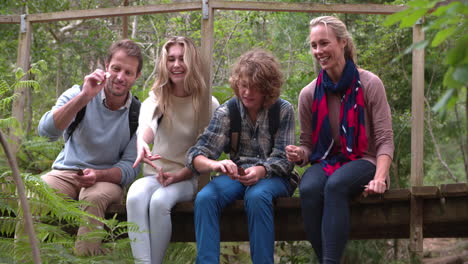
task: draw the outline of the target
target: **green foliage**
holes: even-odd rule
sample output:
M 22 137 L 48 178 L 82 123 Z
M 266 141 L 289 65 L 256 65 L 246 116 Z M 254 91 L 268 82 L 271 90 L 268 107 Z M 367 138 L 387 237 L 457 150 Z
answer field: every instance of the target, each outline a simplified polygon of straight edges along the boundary
M 427 40 L 416 44 L 410 47 L 407 51 L 426 47 L 430 41 L 431 48 L 437 48 L 444 43 L 448 43 L 449 47 L 443 63 L 448 66 L 443 81 L 443 85 L 449 89 L 433 109 L 445 113 L 446 108 L 453 107 L 454 103 L 458 94 L 454 89 L 458 90 L 467 88 L 468 78 L 468 53 L 465 48 L 468 44 L 468 36 L 467 32 L 468 24 L 466 17 L 468 14 L 468 2 L 464 1 L 455 1 L 445 5 L 435 6 L 440 2 L 436 0 L 413 0 L 408 3 L 409 8 L 388 17 L 383 25 L 389 26 L 400 22 L 400 28 L 411 27 L 418 21 L 424 18 L 428 19 L 428 25 L 423 29 L 427 33 L 436 32 L 431 41 Z M 454 96 L 456 98 L 451 100 Z
M 135 226 L 126 222 L 120 222 L 115 217 L 111 219 L 100 219 L 81 210 L 84 203 L 75 201 L 58 194 L 42 181 L 38 175 L 23 174 L 23 178 L 29 197 L 32 213 L 36 216 L 34 226 L 40 243 L 41 257 L 44 263 L 133 263 L 133 258 L 129 246 L 129 240 L 126 236 L 127 230 L 136 230 Z M 13 234 L 22 235 L 22 213 L 17 203 L 18 199 L 15 192 L 15 188 L 9 172 L 5 172 L 0 177 L 0 185 L 3 189 L 0 193 L 0 211 L 1 215 L 0 228 L 0 262 L 4 261 L 11 264 L 15 260 L 21 260 L 28 264 L 27 259 L 31 259 L 29 244 L 13 238 Z M 103 222 L 106 228 L 88 233 L 85 238 L 104 237 L 104 248 L 113 253 L 102 256 L 88 257 L 78 257 L 73 254 L 73 248 L 76 238 L 75 233 L 79 225 L 88 225 L 87 218 L 94 218 Z
M 193 263 L 195 262 L 196 252 L 196 244 L 194 243 L 171 243 L 168 248 L 166 252 L 166 257 L 165 255 L 164 263 L 173 264 L 188 264 Z
M 432 8 L 436 1 L 419 0 L 410 2 L 408 11 L 397 17 L 378 15 L 334 14 L 345 21 L 357 47 L 359 66 L 373 72 L 383 80 L 392 111 L 395 151 L 391 170 L 392 188 L 404 188 L 409 186 L 411 155 L 411 50 L 421 48 L 426 48 L 426 96 L 430 106 L 435 106 L 437 98 L 444 98 L 435 108 L 453 107 L 446 111 L 444 121 L 437 114 L 431 117 L 433 130 L 443 156 L 459 181 L 463 180 L 463 163 L 460 151 L 467 128 L 466 116 L 457 117 L 455 110 L 465 111 L 464 98 L 466 91 L 454 87 L 466 81 L 467 38 L 466 33 L 466 1 L 456 1 L 446 6 L 441 6 L 429 15 L 426 11 Z M 41 116 L 53 106 L 57 97 L 66 89 L 83 81 L 83 77 L 98 67 L 103 67 L 108 46 L 122 35 L 122 21 L 120 17 L 105 18 L 44 23 L 35 23 L 31 55 L 33 61 L 45 60 L 48 68 L 41 68 L 41 73 L 34 72 L 30 75 L 41 84 L 28 104 L 31 108 L 31 118 L 24 121 L 32 128 L 22 136 L 22 145 L 16 157 L 24 177 L 33 182 L 37 182 L 37 176 L 48 170 L 62 148 L 63 141 L 49 142 L 37 136 L 35 130 Z M 280 60 L 285 78 L 282 97 L 297 107 L 297 99 L 301 89 L 314 79 L 316 75 L 307 39 L 309 19 L 322 14 L 217 10 L 215 14 L 212 94 L 222 103 L 233 95 L 228 82 L 231 66 L 242 53 L 257 46 L 269 50 Z M 144 57 L 144 65 L 141 77 L 135 84 L 132 90 L 141 100 L 145 99 L 157 73 L 154 69 L 161 46 L 169 36 L 184 35 L 192 37 L 197 45 L 201 46 L 201 12 L 183 12 L 178 13 L 129 16 L 129 35 L 142 46 Z M 54 217 L 41 216 L 41 221 L 59 224 L 36 224 L 41 241 L 41 252 L 55 263 L 111 263 L 125 263 L 131 255 L 127 239 L 123 238 L 126 228 L 135 228 L 112 218 L 106 230 L 114 230 L 108 237 L 107 247 L 118 253 L 103 257 L 82 259 L 71 254 L 75 237 L 62 229 L 75 228 L 81 221 L 79 209 L 69 215 L 49 213 Z M 11 104 L 15 97 L 13 88 L 21 72 L 14 72 L 18 42 L 18 25 L 0 24 L 2 52 L 0 56 L 0 129 L 17 126 L 17 121 L 11 117 Z M 0 14 L 23 14 L 27 5 L 29 14 L 120 6 L 121 1 L 30 0 L 26 1 L 3 1 L 0 7 Z M 361 263 L 391 262 L 393 256 L 381 253 L 389 248 L 383 241 L 359 241 L 348 246 L 346 258 Z M 425 185 L 435 185 L 452 182 L 435 153 L 435 147 L 426 129 L 424 136 Z M 317 263 L 309 242 L 277 242 L 275 261 L 282 263 Z M 170 244 L 165 263 L 192 263 L 195 255 L 195 243 Z M 3 217 L 15 214 L 18 205 L 14 203 L 0 205 L 0 230 L 3 236 L 11 236 L 19 219 Z M 411 27 L 424 12 L 426 41 L 412 45 Z M 12 263 L 15 257 L 13 239 L 0 241 L 0 262 Z M 239 247 L 244 251 L 236 251 L 237 243 L 230 243 L 223 251 L 225 259 L 234 260 L 236 255 L 247 263 L 251 263 L 244 245 Z M 0 175 L 9 176 L 9 169 L 5 159 L 0 158 Z M 140 0 L 130 3 L 136 6 L 173 2 Z M 367 2 L 391 4 L 406 4 L 406 0 L 375 0 Z M 34 201 L 34 208 L 52 197 L 37 195 Z M 6 198 L 15 197 L 14 186 L 9 184 L 9 194 L 0 192 Z M 381 26 L 388 17 L 394 25 L 387 27 Z M 299 145 L 299 123 L 296 127 L 296 140 Z M 306 2 L 301 0 L 278 0 L 278 2 Z M 396 24 L 403 19 L 406 21 L 403 28 Z M 346 3 L 361 3 L 361 1 L 350 0 Z M 295 168 L 302 174 L 306 168 Z M 399 256 L 401 263 L 405 263 L 405 257 Z M 25 83 L 29 88 L 34 89 L 32 83 Z M 332 0 L 328 4 L 344 2 Z M 76 204 L 73 211 L 80 207 Z

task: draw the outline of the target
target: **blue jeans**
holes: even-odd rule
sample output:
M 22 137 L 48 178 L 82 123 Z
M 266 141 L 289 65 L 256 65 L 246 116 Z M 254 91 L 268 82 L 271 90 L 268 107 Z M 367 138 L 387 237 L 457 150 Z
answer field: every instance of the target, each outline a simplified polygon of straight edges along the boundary
M 331 175 L 327 177 L 320 164 L 315 164 L 308 168 L 302 177 L 299 188 L 300 192 L 302 212 L 307 239 L 311 243 L 320 263 L 339 263 L 348 239 L 349 227 L 349 199 L 359 194 L 364 190 L 363 186 L 373 179 L 376 169 L 375 165 L 368 161 L 364 160 L 356 160 L 346 163 Z
M 221 214 L 223 208 L 236 200 L 244 199 L 245 208 L 247 216 L 250 244 L 251 258 L 254 264 L 265 263 L 273 263 L 274 243 L 274 222 L 273 199 L 279 197 L 289 196 L 289 183 L 286 179 L 276 176 L 266 179 L 262 179 L 254 185 L 246 187 L 239 182 L 231 179 L 226 175 L 221 175 L 210 181 L 197 195 L 195 201 L 195 229 L 198 253 L 196 263 L 202 264 L 213 263 L 218 264 L 220 256 L 220 226 L 219 221 Z

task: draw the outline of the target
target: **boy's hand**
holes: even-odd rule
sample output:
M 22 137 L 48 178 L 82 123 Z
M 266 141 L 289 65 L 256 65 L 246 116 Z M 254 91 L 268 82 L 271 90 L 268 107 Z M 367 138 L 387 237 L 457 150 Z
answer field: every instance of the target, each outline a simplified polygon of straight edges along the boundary
M 246 186 L 250 186 L 255 184 L 261 179 L 265 178 L 266 172 L 265 167 L 261 166 L 256 166 L 245 169 L 245 175 L 243 176 L 239 176 L 237 180 Z

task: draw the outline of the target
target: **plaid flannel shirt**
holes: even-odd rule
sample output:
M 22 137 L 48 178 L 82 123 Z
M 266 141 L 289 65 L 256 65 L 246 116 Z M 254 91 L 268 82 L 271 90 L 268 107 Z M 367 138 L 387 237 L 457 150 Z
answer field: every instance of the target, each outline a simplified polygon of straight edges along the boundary
M 274 138 L 274 146 L 270 135 L 269 128 L 268 111 L 263 109 L 258 113 L 255 125 L 248 116 L 247 112 L 242 103 L 238 102 L 241 118 L 241 125 L 242 129 L 239 144 L 239 149 L 235 156 L 230 158 L 239 166 L 245 169 L 254 166 L 262 165 L 266 170 L 266 179 L 276 175 L 289 178 L 294 165 L 286 159 L 285 147 L 295 143 L 295 130 L 294 111 L 292 105 L 287 101 L 281 99 L 280 114 L 280 122 L 278 130 Z M 191 147 L 186 154 L 186 166 L 191 169 L 194 173 L 199 174 L 193 166 L 193 160 L 196 156 L 201 155 L 214 160 L 218 159 L 227 144 L 230 144 L 230 120 L 228 107 L 225 103 L 217 108 L 208 126 L 198 140 L 195 146 Z

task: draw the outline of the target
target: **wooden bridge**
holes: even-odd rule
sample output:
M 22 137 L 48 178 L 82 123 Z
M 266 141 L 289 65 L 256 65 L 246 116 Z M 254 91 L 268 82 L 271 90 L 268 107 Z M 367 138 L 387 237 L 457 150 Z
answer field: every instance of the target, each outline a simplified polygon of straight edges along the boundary
M 351 239 L 410 238 L 410 232 L 411 198 L 420 200 L 423 206 L 422 215 L 422 233 L 424 237 L 468 237 L 468 184 L 446 184 L 439 186 L 424 186 L 407 189 L 391 189 L 380 195 L 371 195 L 367 197 L 359 196 L 351 202 Z M 276 241 L 306 240 L 304 231 L 299 198 L 280 198 L 275 201 L 275 225 Z M 223 211 L 221 219 L 221 241 L 248 241 L 247 221 L 242 200 L 238 200 Z M 176 205 L 172 212 L 172 242 L 195 242 L 194 227 L 193 202 L 184 202 Z M 120 220 L 126 220 L 126 210 L 124 204 L 114 204 L 108 210 L 108 216 L 111 217 L 117 213 Z
M 411 189 L 389 190 L 385 194 L 356 198 L 351 205 L 351 238 L 356 239 L 379 238 L 410 238 L 410 251 L 420 256 L 422 255 L 422 237 L 468 237 L 468 193 L 466 184 L 452 184 L 437 186 L 423 186 L 423 154 L 424 110 L 424 49 L 413 49 L 412 66 L 411 149 Z M 87 10 L 73 10 L 44 14 L 0 15 L 0 23 L 19 24 L 19 40 L 17 65 L 27 71 L 30 67 L 30 51 L 32 43 L 33 24 L 60 21 L 123 16 L 123 37 L 126 37 L 128 27 L 127 16 L 137 15 L 193 11 L 202 11 L 201 32 L 201 52 L 206 83 L 211 84 L 214 35 L 215 10 L 240 10 L 284 12 L 331 13 L 352 13 L 385 15 L 405 10 L 406 6 L 399 6 L 372 4 L 340 4 L 261 2 L 210 0 L 204 0 L 197 2 L 174 3 L 145 6 L 128 6 Z M 304 235 L 299 198 L 282 198 L 275 202 L 275 228 L 277 240 L 304 240 Z M 248 237 L 242 201 L 238 201 L 224 210 L 221 222 L 222 241 L 245 241 Z M 193 202 L 177 204 L 173 211 L 173 241 L 194 241 L 193 218 Z M 24 121 L 24 110 L 29 89 L 20 87 L 16 91 L 19 95 L 13 105 L 13 115 L 21 125 Z M 413 26 L 413 44 L 425 40 L 422 22 Z M 124 205 L 114 205 L 107 211 L 110 215 L 118 212 L 120 219 L 126 219 Z M 209 113 L 211 90 L 202 96 L 202 112 Z M 16 143 L 12 145 L 14 154 L 20 144 L 18 138 L 13 137 Z M 208 114 L 204 120 L 200 120 L 200 128 L 205 127 L 208 122 Z M 209 177 L 203 177 L 199 185 L 205 185 Z

